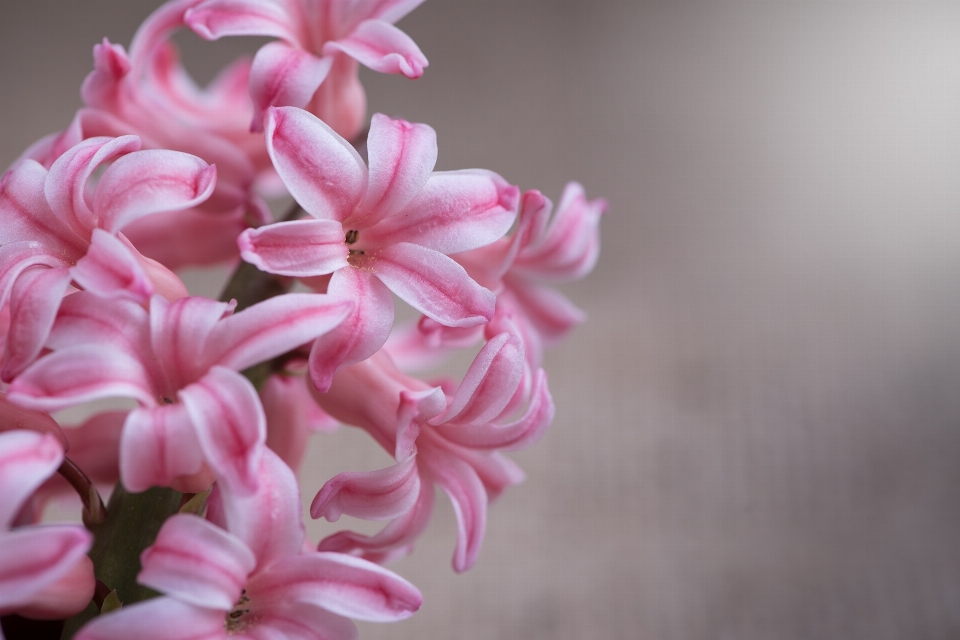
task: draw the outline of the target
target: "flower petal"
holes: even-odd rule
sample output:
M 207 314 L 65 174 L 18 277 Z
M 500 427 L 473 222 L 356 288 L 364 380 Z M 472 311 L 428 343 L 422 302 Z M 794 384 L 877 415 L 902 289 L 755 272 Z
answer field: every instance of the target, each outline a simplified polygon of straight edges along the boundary
M 183 404 L 177 404 L 143 407 L 132 410 L 126 418 L 120 441 L 120 476 L 125 489 L 134 492 L 142 492 L 154 486 L 171 486 L 178 477 L 194 475 L 203 468 L 203 459 L 197 437 L 194 432 L 189 415 Z
M 381 250 L 370 262 L 370 266 L 376 275 L 398 296 L 419 311 L 444 325 L 456 327 L 471 327 L 487 322 L 494 314 L 496 299 L 495 295 L 469 278 L 465 270 L 451 258 L 431 249 L 408 243 L 400 243 Z
M 240 597 L 248 575 L 256 566 L 256 559 L 250 549 L 238 538 L 202 518 L 192 515 L 180 514 L 172 517 L 163 524 L 153 545 L 143 552 L 140 559 L 142 568 L 136 579 L 139 583 L 171 596 L 199 606 L 229 611 Z
M 367 193 L 358 207 L 358 212 L 349 222 L 359 227 L 365 227 L 378 220 L 394 214 L 410 202 L 421 190 L 433 172 L 437 157 L 436 131 L 427 125 L 395 120 L 378 113 L 373 116 L 367 140 L 369 163 L 369 183 Z
M 250 92 L 255 108 L 251 131 L 262 131 L 264 127 L 264 114 L 269 107 L 286 106 L 300 108 L 306 107 L 311 98 L 330 72 L 333 62 L 331 57 L 318 57 L 310 52 L 278 42 L 272 42 L 261 47 L 254 59 L 250 74 Z
M 324 518 L 331 522 L 337 521 L 342 513 L 367 520 L 390 520 L 408 511 L 416 500 L 420 490 L 420 477 L 417 470 L 415 455 L 405 461 L 387 468 L 369 472 L 343 472 L 326 482 L 311 504 L 310 513 L 313 518 Z
M 450 497 L 458 523 L 458 534 L 453 560 L 453 568 L 458 573 L 468 570 L 476 562 L 484 536 L 488 498 L 484 486 L 473 467 L 452 453 L 431 450 L 426 453 L 421 444 L 421 460 L 432 478 L 444 491 Z
M 409 617 L 421 607 L 422 597 L 416 587 L 394 573 L 368 561 L 343 554 L 327 552 L 315 552 L 280 559 L 263 572 L 259 572 L 250 578 L 248 589 L 251 600 L 280 601 L 297 601 L 321 607 L 336 614 L 359 620 L 382 622 L 401 620 Z
M 276 223 L 255 229 L 248 229 L 241 233 L 237 241 L 244 260 L 269 273 L 298 277 L 307 277 L 331 273 L 348 265 L 348 247 L 344 242 L 344 230 L 337 220 L 322 220 L 312 219 Z
M 184 21 L 192 30 L 205 39 L 214 40 L 223 36 L 238 35 L 271 36 L 283 39 L 289 42 L 297 42 L 297 37 L 291 27 L 296 24 L 286 9 L 284 3 L 273 0 L 205 0 L 185 12 Z
M 433 173 L 416 196 L 401 210 L 363 233 L 364 240 L 378 246 L 402 242 L 414 243 L 448 254 L 470 250 L 492 243 L 506 234 L 516 218 L 519 204 L 519 190 L 493 172 L 475 169 Z
M 278 173 L 293 197 L 310 214 L 320 219 L 342 220 L 351 213 L 367 190 L 367 168 L 355 149 L 321 120 L 303 110 L 289 107 L 268 110 L 265 128 L 268 151 Z
M 91 546 L 93 539 L 92 534 L 79 526 L 69 525 L 46 525 L 27 527 L 10 532 L 0 532 L 0 610 L 8 610 L 29 604 L 37 593 L 71 571 L 76 563 L 80 561 Z
M 17 280 L 11 292 L 10 309 L 11 317 L 6 339 L 6 353 L 0 375 L 3 380 L 8 381 L 21 372 L 38 357 L 48 338 L 60 305 L 71 279 L 70 270 L 65 268 L 48 269 L 40 267 L 24 271 Z
M 323 55 L 331 55 L 335 52 L 341 52 L 353 58 L 362 64 L 376 71 L 384 73 L 402 74 L 409 78 L 419 78 L 429 63 L 427 59 L 413 40 L 405 33 L 390 23 L 383 20 L 372 19 L 361 22 L 347 37 L 326 43 L 323 48 Z
M 55 472 L 62 462 L 64 454 L 63 447 L 55 435 L 26 430 L 0 431 L 0 493 L 4 497 L 0 502 L 0 529 L 8 527 L 25 501 L 38 489 L 43 482 Z
M 222 319 L 232 313 L 233 305 L 198 296 L 183 298 L 170 302 L 156 295 L 150 301 L 150 324 L 152 349 L 170 386 L 174 388 L 179 388 L 200 378 L 214 362 L 203 358 L 207 342 Z
M 86 254 L 70 271 L 71 275 L 76 283 L 85 290 L 101 295 L 125 295 L 140 303 L 146 303 L 154 291 L 154 287 L 137 258 L 133 255 L 133 250 L 116 237 L 100 229 L 94 229 L 91 244 Z
M 213 192 L 216 181 L 216 167 L 195 156 L 181 152 L 162 149 L 152 149 L 128 154 L 115 161 L 104 173 L 97 185 L 93 198 L 93 207 L 99 219 L 99 226 L 107 231 L 116 232 L 135 220 L 152 214 L 184 210 L 194 207 L 208 199 Z
M 133 637 L 139 640 L 224 640 L 224 611 L 195 606 L 170 597 L 158 597 L 146 601 L 124 606 L 121 610 L 94 618 L 75 635 L 76 640 L 128 640 Z
M 510 401 L 520 384 L 524 370 L 524 348 L 519 338 L 507 333 L 502 333 L 487 342 L 477 355 L 467 372 L 445 414 L 431 422 L 438 424 L 453 421 L 461 423 L 487 423 L 498 417 Z
M 179 391 L 178 396 L 184 404 L 196 430 L 197 437 L 205 459 L 221 481 L 233 491 L 244 493 L 250 493 L 256 490 L 258 483 L 257 471 L 260 457 L 265 450 L 266 427 L 264 413 L 253 385 L 239 373 L 221 366 L 214 366 L 203 378 Z

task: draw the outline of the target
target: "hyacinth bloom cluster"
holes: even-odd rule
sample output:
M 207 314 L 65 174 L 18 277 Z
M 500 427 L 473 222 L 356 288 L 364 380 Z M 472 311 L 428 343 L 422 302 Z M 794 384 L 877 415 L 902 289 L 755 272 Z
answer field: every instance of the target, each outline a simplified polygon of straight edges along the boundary
M 32 144 L 0 180 L 0 615 L 64 620 L 64 633 L 79 638 L 355 638 L 354 620 L 389 622 L 411 617 L 423 601 L 416 588 L 384 565 L 412 552 L 431 520 L 438 489 L 449 498 L 457 518 L 452 565 L 459 573 L 479 560 L 490 503 L 525 475 L 505 454 L 537 443 L 555 416 L 542 355 L 586 317 L 553 286 L 585 277 L 597 262 L 603 200 L 589 200 L 580 184 L 569 183 L 556 206 L 537 190 L 524 191 L 488 169 L 436 170 L 438 136 L 431 126 L 368 112 L 356 66 L 417 78 L 428 65 L 418 46 L 394 25 L 422 0 L 172 0 L 147 17 L 128 49 L 105 40 L 93 47 L 93 68 L 80 90 L 84 105 L 63 129 Z M 395 460 L 390 467 L 342 472 L 319 486 L 299 486 L 296 475 L 310 437 L 329 438 L 339 423 L 359 428 Z M 234 62 L 205 89 L 192 83 L 169 37 L 182 28 L 209 40 L 238 34 L 275 37 L 251 58 Z M 234 267 L 220 300 L 191 295 L 180 269 L 209 263 Z M 385 524 L 373 535 L 343 530 L 309 541 L 300 512 L 306 500 L 312 517 L 335 522 L 344 515 Z M 72 495 L 82 503 L 82 524 L 43 525 L 45 505 Z M 458 349 L 475 354 L 465 373 L 423 376 Z M 66 425 L 51 413 L 79 407 L 94 411 L 81 425 Z M 400 327 L 395 321 L 396 299 L 419 313 L 419 321 Z M 99 412 L 92 402 L 119 399 L 125 408 Z M 274 215 L 269 200 L 294 202 L 285 215 Z

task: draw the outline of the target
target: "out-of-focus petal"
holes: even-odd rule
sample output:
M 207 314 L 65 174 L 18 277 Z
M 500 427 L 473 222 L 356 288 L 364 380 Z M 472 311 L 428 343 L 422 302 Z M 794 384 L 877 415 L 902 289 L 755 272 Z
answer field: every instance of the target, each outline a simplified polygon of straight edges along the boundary
M 45 344 L 56 317 L 58 308 L 70 282 L 70 270 L 63 268 L 51 269 L 35 268 L 23 272 L 15 283 L 11 293 L 10 307 L 11 319 L 6 338 L 6 353 L 0 375 L 4 381 L 8 381 L 21 372 L 37 358 Z
M 355 0 L 336 4 L 334 9 L 338 10 L 336 24 L 342 29 L 351 29 L 366 19 L 378 19 L 391 23 L 395 23 L 421 4 L 425 0 Z
M 334 132 L 330 127 L 316 117 L 300 109 L 283 107 L 269 110 L 266 118 L 265 131 L 268 149 L 275 167 L 294 199 L 310 214 L 320 219 L 343 220 L 362 198 L 367 188 L 367 167 L 352 145 Z
M 30 602 L 26 605 L 17 609 L 17 614 L 28 618 L 44 620 L 61 619 L 77 614 L 86 608 L 92 600 L 95 590 L 94 564 L 87 555 L 81 555 L 70 567 L 68 571 L 38 591 L 33 593 Z
M 151 341 L 153 353 L 160 362 L 170 385 L 176 389 L 194 381 L 205 373 L 212 362 L 202 359 L 208 339 L 223 318 L 233 312 L 233 305 L 198 296 L 184 298 L 169 302 L 159 296 L 154 296 L 151 301 L 150 312 Z
M 70 572 L 89 549 L 93 539 L 92 534 L 81 527 L 70 525 L 51 525 L 47 526 L 27 527 L 9 532 L 0 533 L 0 612 L 9 612 L 32 601 L 34 595 Z
M 287 603 L 271 603 L 269 607 L 252 609 L 250 615 L 255 616 L 256 625 L 245 630 L 245 640 L 358 640 L 359 634 L 355 624 L 349 619 L 310 604 L 295 602 Z
M 0 432 L 0 489 L 3 497 L 0 501 L 0 529 L 9 525 L 25 501 L 61 464 L 64 454 L 63 447 L 56 437 L 50 434 L 24 430 Z
M 199 607 L 168 597 L 158 597 L 146 601 L 125 606 L 118 611 L 92 619 L 75 636 L 76 640 L 129 640 L 133 638 L 140 640 L 223 640 L 226 636 L 224 629 L 224 611 Z
M 136 219 L 153 214 L 189 209 L 205 201 L 213 192 L 216 181 L 216 167 L 195 156 L 176 151 L 153 149 L 128 154 L 115 161 L 104 173 L 97 185 L 93 199 L 93 207 L 99 219 L 99 226 L 110 232 L 116 232 Z
M 199 606 L 229 611 L 240 597 L 248 575 L 256 566 L 256 559 L 248 547 L 238 538 L 197 516 L 182 514 L 169 518 L 160 530 L 154 543 L 143 552 L 140 559 L 142 568 L 137 577 L 139 583 L 168 595 Z
M 369 520 L 389 520 L 395 518 L 409 510 L 416 500 L 420 490 L 420 478 L 417 470 L 415 457 L 411 456 L 408 460 L 384 469 L 368 472 L 347 472 L 339 474 L 326 482 L 311 504 L 310 513 L 313 518 L 324 518 L 332 522 L 338 520 L 341 513 Z
M 253 385 L 239 373 L 221 366 L 214 366 L 203 378 L 179 391 L 178 396 L 185 406 L 195 427 L 198 440 L 205 459 L 221 481 L 233 491 L 249 494 L 257 489 L 260 457 L 265 450 L 266 423 L 262 408 Z
M 373 355 L 384 343 L 389 335 L 394 315 L 393 299 L 387 287 L 378 279 L 358 269 L 346 268 L 334 273 L 328 286 L 328 293 L 356 302 L 347 318 L 332 330 L 319 337 L 311 350 L 309 361 L 309 370 L 311 378 L 318 390 L 325 391 L 329 389 L 333 376 L 340 367 L 362 361 Z
M 345 233 L 340 222 L 333 220 L 322 220 L 312 219 L 276 223 L 255 229 L 248 229 L 239 236 L 238 241 L 242 258 L 266 272 L 297 277 L 307 277 L 331 273 L 348 265 L 348 247 L 344 242 Z
M 133 409 L 126 418 L 120 441 L 120 476 L 125 487 L 131 492 L 140 492 L 154 486 L 169 486 L 178 478 L 195 474 L 203 468 L 203 457 L 186 408 L 180 403 Z
M 572 303 L 561 293 L 553 289 L 508 277 L 512 295 L 520 305 L 524 318 L 535 327 L 546 345 L 555 344 L 573 328 L 586 320 L 586 314 Z
M 493 293 L 481 287 L 470 278 L 462 267 L 449 257 L 431 249 L 409 243 L 400 243 L 380 250 L 370 265 L 376 275 L 398 296 L 419 311 L 446 326 L 459 327 L 469 327 L 485 323 L 493 316 L 496 299 Z
M 312 604 L 337 614 L 360 620 L 383 622 L 401 620 L 409 617 L 419 609 L 422 603 L 422 595 L 412 584 L 380 566 L 361 559 L 338 553 L 318 552 L 283 558 L 271 565 L 268 570 L 253 576 L 247 586 L 251 600 L 275 601 L 294 601 Z
M 294 470 L 298 470 L 305 454 L 311 430 L 308 415 L 310 411 L 309 405 L 316 405 L 306 391 L 304 378 L 300 376 L 272 375 L 267 379 L 259 393 L 264 410 L 267 426 L 266 445 Z
M 384 73 L 402 74 L 409 78 L 419 78 L 428 64 L 428 60 L 416 44 L 407 34 L 388 22 L 381 20 L 373 19 L 363 21 L 347 37 L 326 43 L 323 48 L 324 55 L 330 55 L 338 51 L 348 55 L 369 68 Z
M 433 172 L 437 157 L 436 131 L 427 125 L 395 120 L 378 113 L 373 116 L 367 140 L 369 164 L 369 183 L 367 192 L 356 213 L 349 222 L 358 226 L 368 226 L 377 219 L 382 219 L 395 213 L 406 205 L 418 194 Z
M 432 478 L 447 494 L 451 500 L 458 523 L 458 535 L 452 564 L 455 571 L 459 573 L 467 570 L 472 567 L 478 557 L 485 530 L 487 503 L 487 494 L 481 481 L 473 467 L 454 455 L 433 456 L 424 454 L 422 460 Z
M 516 218 L 520 191 L 493 172 L 477 169 L 465 170 L 433 173 L 418 194 L 401 210 L 363 233 L 364 240 L 378 246 L 388 243 L 401 242 L 415 243 L 448 254 L 462 252 L 492 243 L 506 234 Z
M 297 35 L 291 28 L 295 23 L 292 16 L 287 12 L 285 3 L 272 0 L 206 0 L 185 12 L 184 22 L 200 36 L 209 40 L 214 40 L 224 36 L 238 35 L 269 36 L 277 37 L 292 42 L 297 42 Z
M 301 108 L 306 106 L 317 89 L 329 74 L 333 61 L 330 57 L 318 57 L 308 51 L 278 42 L 273 42 L 261 47 L 254 59 L 250 75 L 250 92 L 254 105 L 254 113 L 251 131 L 262 131 L 264 127 L 264 116 L 268 107 L 285 106 Z
M 58 423 L 47 413 L 24 408 L 13 404 L 6 400 L 6 395 L 0 391 L 0 432 L 18 430 L 28 430 L 40 433 L 47 433 L 56 438 L 66 452 L 68 448 L 68 440 Z

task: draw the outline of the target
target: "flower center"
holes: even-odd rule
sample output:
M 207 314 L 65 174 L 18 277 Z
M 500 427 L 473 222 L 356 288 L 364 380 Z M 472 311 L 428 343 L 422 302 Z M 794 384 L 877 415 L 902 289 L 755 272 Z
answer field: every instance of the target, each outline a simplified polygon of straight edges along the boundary
M 224 623 L 224 628 L 227 634 L 230 635 L 241 633 L 248 629 L 254 621 L 253 617 L 249 615 L 250 611 L 249 605 L 250 599 L 246 594 L 246 590 L 243 589 L 240 598 L 226 617 Z

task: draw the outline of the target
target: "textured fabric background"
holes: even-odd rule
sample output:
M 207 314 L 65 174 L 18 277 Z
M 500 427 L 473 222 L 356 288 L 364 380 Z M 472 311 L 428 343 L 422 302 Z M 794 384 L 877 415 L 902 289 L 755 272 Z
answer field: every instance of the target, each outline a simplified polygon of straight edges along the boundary
M 432 65 L 418 82 L 364 73 L 371 109 L 431 124 L 439 131 L 440 168 L 488 167 L 525 188 L 539 188 L 556 200 L 567 179 L 583 181 L 590 195 L 609 197 L 600 265 L 589 279 L 565 291 L 592 316 L 547 362 L 558 412 L 551 432 L 537 447 L 517 455 L 530 479 L 493 505 L 481 562 L 465 576 L 452 574 L 453 516 L 445 501 L 416 555 L 395 567 L 424 591 L 427 603 L 416 617 L 399 625 L 363 625 L 363 638 L 739 640 L 960 638 L 960 119 L 960 4 L 916 2 L 641 2 L 634 0 L 430 0 L 399 24 L 419 43 Z M 91 66 L 90 47 L 104 36 L 124 44 L 156 2 L 35 0 L 0 4 L 0 164 L 6 166 L 36 137 L 64 126 L 79 105 L 78 86 Z M 315 442 L 305 483 L 308 501 L 323 480 L 343 469 L 375 469 L 385 458 L 361 433 L 348 430 Z M 253 41 L 206 43 L 185 34 L 187 64 L 201 80 Z M 196 290 L 215 294 L 216 286 L 200 275 Z M 336 528 L 314 522 L 313 537 Z

